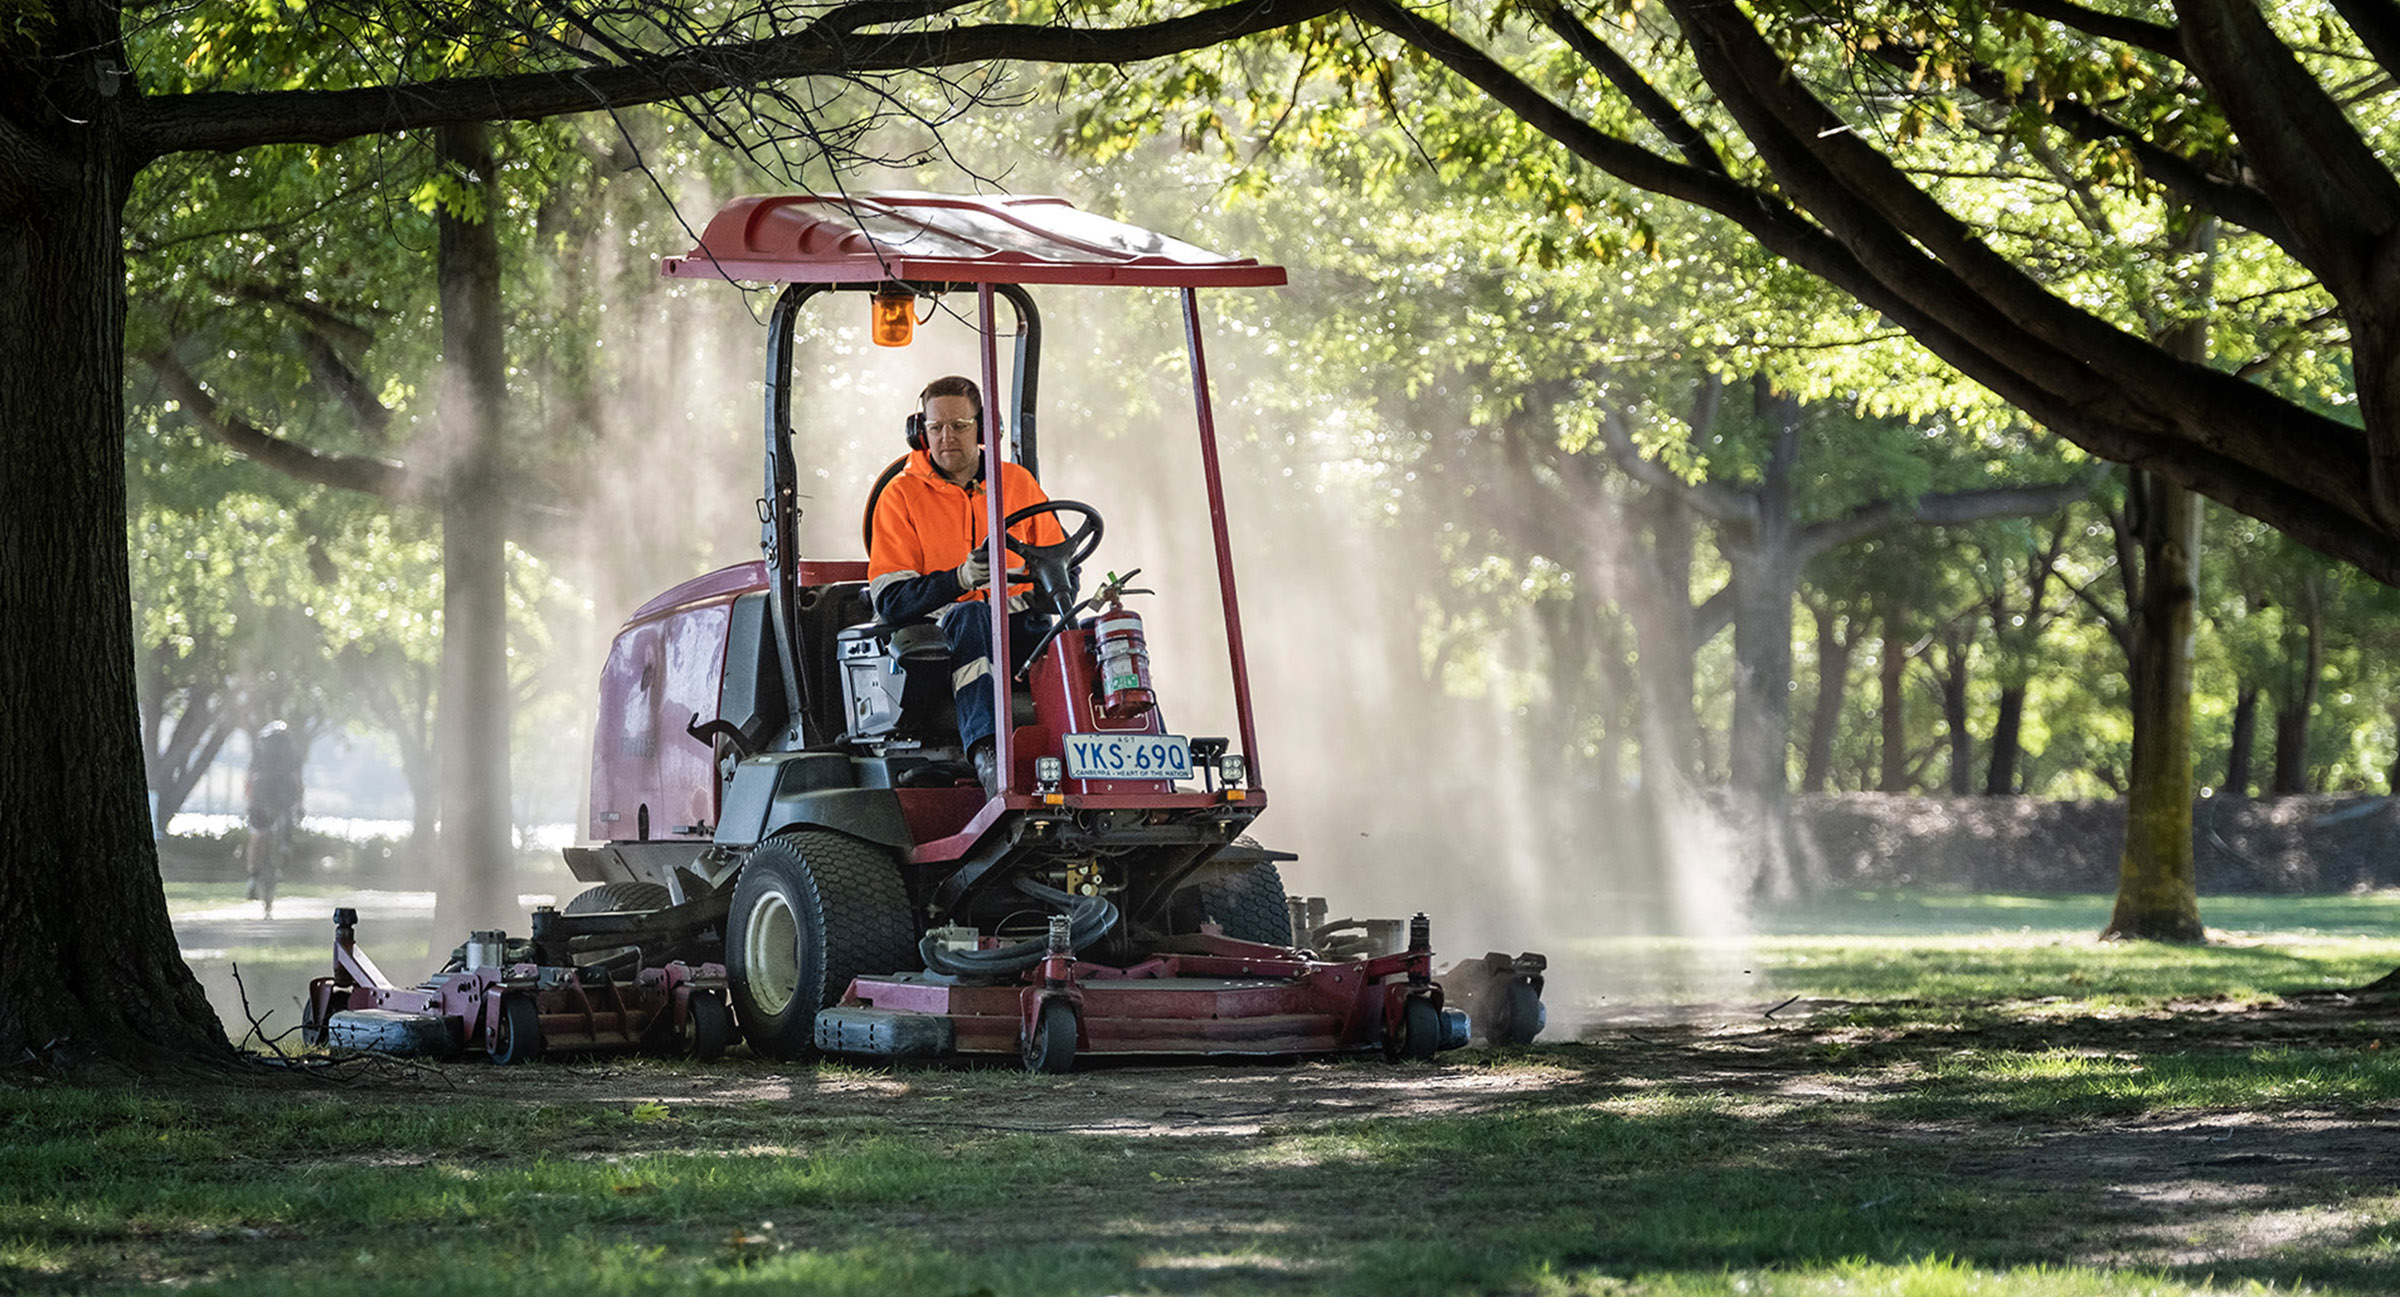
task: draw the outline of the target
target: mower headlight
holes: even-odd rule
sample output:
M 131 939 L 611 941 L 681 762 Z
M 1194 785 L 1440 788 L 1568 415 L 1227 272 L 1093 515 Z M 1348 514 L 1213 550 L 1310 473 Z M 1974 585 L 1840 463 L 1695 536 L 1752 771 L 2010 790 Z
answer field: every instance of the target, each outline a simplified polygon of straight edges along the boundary
M 1244 757 L 1239 754 L 1228 753 L 1220 758 L 1218 763 L 1220 776 L 1224 786 L 1229 788 L 1241 786 L 1245 782 L 1246 766 Z
M 1056 756 L 1039 756 L 1035 762 L 1035 771 L 1038 782 L 1045 784 L 1055 784 L 1063 778 L 1063 760 Z

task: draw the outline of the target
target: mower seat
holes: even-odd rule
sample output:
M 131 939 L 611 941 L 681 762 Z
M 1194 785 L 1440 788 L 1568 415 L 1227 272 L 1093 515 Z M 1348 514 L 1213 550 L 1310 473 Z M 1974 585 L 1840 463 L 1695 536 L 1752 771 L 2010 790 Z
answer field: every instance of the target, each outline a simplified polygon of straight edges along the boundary
M 904 623 L 865 622 L 844 628 L 836 638 L 849 740 L 911 739 L 930 747 L 959 747 L 949 655 L 939 627 L 928 618 Z M 1036 709 L 1030 695 L 1021 690 L 1012 694 L 1012 727 L 1035 723 Z

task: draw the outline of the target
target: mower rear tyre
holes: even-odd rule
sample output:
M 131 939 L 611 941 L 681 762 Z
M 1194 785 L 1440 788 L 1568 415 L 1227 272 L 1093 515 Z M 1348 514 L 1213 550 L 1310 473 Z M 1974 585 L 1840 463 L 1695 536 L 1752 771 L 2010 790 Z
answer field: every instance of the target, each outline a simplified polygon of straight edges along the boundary
M 1077 1021 L 1070 1006 L 1054 999 L 1041 1008 L 1033 1035 L 1023 1043 L 1022 1056 L 1026 1071 L 1042 1074 L 1064 1074 L 1072 1069 L 1076 1046 Z
M 726 962 L 741 1031 L 755 1052 L 784 1061 L 813 1056 L 815 1014 L 841 999 L 852 980 L 863 974 L 909 971 L 918 967 L 915 930 L 906 889 L 891 857 L 882 847 L 824 830 L 803 830 L 760 843 L 743 866 L 731 905 L 725 942 Z
M 667 888 L 658 884 L 643 882 L 610 882 L 593 887 L 579 894 L 568 903 L 563 912 L 568 915 L 619 912 L 646 912 L 664 908 L 671 902 L 671 896 Z
M 724 1003 L 712 993 L 695 993 L 689 999 L 689 1048 L 691 1057 L 703 1063 L 716 1061 L 731 1042 L 733 1030 L 729 1013 Z
M 1286 891 L 1276 864 L 1267 861 L 1226 876 L 1202 882 L 1196 886 L 1204 919 L 1216 922 L 1225 936 L 1233 939 L 1287 947 L 1293 943 Z
M 503 1066 L 534 1061 L 540 1057 L 544 1048 L 538 1006 L 531 998 L 513 995 L 503 998 L 497 1021 L 487 1034 L 486 1051 L 492 1062 Z

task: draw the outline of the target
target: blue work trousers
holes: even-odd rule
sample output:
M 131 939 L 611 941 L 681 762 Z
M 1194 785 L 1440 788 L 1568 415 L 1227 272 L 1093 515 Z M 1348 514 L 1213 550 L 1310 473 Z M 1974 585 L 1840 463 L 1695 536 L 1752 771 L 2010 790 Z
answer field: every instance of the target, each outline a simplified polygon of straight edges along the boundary
M 950 653 L 957 725 L 963 745 L 969 749 L 994 735 L 995 725 L 990 674 L 992 659 L 991 630 L 988 605 L 980 601 L 955 603 L 943 612 L 941 623 Z M 1047 630 L 1051 619 L 1037 612 L 1023 611 L 1010 614 L 1011 677 L 1023 666 L 1036 640 Z

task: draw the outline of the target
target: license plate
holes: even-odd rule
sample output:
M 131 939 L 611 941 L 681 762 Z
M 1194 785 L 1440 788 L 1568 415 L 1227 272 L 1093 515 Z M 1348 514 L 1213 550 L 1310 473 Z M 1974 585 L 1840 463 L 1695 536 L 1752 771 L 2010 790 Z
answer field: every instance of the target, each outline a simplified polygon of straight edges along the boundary
M 1191 779 L 1193 772 L 1190 746 L 1186 737 L 1130 734 L 1071 734 L 1065 737 L 1065 764 L 1068 777 L 1080 779 Z

